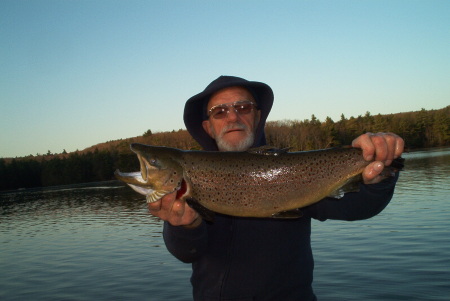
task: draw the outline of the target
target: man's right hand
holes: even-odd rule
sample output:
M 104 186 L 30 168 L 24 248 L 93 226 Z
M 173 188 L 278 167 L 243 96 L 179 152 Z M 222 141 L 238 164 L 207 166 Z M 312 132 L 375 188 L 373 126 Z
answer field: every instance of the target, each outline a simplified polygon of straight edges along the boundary
M 193 209 L 184 201 L 176 199 L 176 192 L 174 192 L 164 196 L 164 197 L 157 201 L 152 203 L 148 203 L 148 208 L 151 214 L 158 217 L 174 226 L 184 226 L 188 228 L 194 228 L 199 226 L 202 220 L 198 213 Z

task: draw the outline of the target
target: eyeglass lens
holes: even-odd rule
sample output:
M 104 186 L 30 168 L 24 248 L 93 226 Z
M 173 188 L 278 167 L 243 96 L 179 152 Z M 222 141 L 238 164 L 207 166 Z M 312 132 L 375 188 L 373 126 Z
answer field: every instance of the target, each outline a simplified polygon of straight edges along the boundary
M 216 119 L 221 119 L 226 117 L 229 112 L 231 106 L 233 108 L 237 114 L 243 115 L 251 113 L 253 109 L 254 103 L 250 102 L 242 102 L 240 103 L 236 103 L 228 105 L 227 104 L 219 105 L 210 109 L 210 116 L 211 116 Z

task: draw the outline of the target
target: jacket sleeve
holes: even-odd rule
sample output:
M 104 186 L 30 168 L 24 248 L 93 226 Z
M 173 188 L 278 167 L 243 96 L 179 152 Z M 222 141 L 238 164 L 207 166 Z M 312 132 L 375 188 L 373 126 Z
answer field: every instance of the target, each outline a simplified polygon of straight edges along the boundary
M 303 210 L 306 215 L 319 220 L 324 221 L 328 219 L 345 220 L 350 221 L 366 219 L 370 218 L 380 213 L 388 204 L 393 196 L 394 190 L 398 177 L 398 171 L 395 176 L 384 180 L 376 184 L 360 184 L 360 191 L 345 194 L 341 199 L 330 198 L 326 198 L 317 203 L 307 207 Z
M 207 229 L 206 222 L 202 221 L 202 223 L 197 227 L 193 229 L 188 229 L 181 226 L 171 226 L 168 222 L 164 222 L 163 237 L 168 251 L 175 257 L 181 261 L 187 263 L 191 263 L 197 260 L 205 251 L 207 247 Z

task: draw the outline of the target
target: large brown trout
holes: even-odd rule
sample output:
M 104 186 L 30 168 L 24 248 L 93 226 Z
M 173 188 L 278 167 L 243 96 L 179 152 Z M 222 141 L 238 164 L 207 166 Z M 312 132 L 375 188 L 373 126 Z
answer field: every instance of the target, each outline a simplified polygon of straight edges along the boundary
M 117 170 L 114 175 L 138 192 L 146 196 L 147 202 L 155 202 L 168 193 L 177 192 L 177 197 L 193 205 L 198 204 L 214 212 L 233 216 L 254 217 L 288 217 L 292 215 L 284 213 L 313 204 L 328 196 L 338 197 L 349 191 L 356 191 L 363 170 L 370 162 L 364 160 L 360 149 L 352 148 L 336 148 L 304 152 L 291 152 L 263 147 L 240 152 L 185 151 L 173 148 L 135 144 L 130 147 L 137 155 L 140 162 L 140 172 L 124 173 Z

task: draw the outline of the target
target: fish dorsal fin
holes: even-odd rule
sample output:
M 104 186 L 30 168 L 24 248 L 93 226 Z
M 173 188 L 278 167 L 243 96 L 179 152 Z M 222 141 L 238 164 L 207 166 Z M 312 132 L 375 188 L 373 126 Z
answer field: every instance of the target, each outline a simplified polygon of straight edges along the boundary
M 299 209 L 294 209 L 292 210 L 279 212 L 272 215 L 271 218 L 280 219 L 292 219 L 299 218 L 303 216 L 303 212 Z
M 262 146 L 260 147 L 252 148 L 246 151 L 253 154 L 265 155 L 278 156 L 282 154 L 287 153 L 290 148 L 285 148 L 281 149 L 270 146 Z
M 146 196 L 147 203 L 152 203 L 157 201 L 167 194 L 169 193 L 169 191 L 163 190 L 151 190 Z
M 330 193 L 328 196 L 334 198 L 339 199 L 343 197 L 345 193 L 352 192 L 357 192 L 360 190 L 359 187 L 359 183 L 362 182 L 362 178 L 361 174 L 358 175 L 353 177 L 347 180 L 345 184 L 340 187 L 336 190 Z

